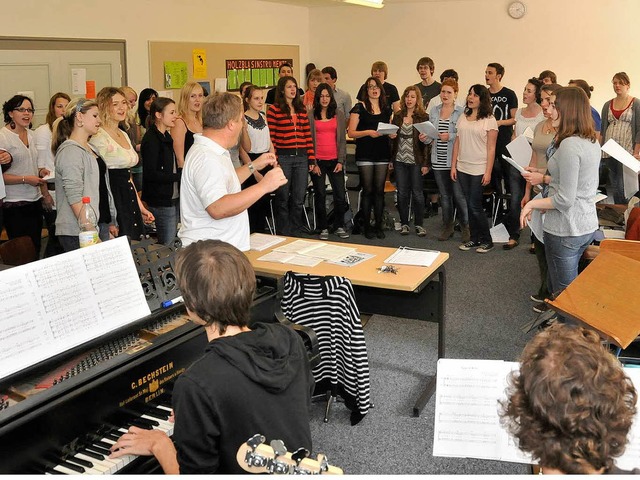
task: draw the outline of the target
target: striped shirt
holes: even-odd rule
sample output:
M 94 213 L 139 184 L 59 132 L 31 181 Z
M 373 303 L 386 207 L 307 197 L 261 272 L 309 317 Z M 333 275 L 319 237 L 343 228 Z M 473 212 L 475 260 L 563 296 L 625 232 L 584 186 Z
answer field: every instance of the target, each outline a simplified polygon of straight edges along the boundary
M 443 141 L 439 139 L 436 142 L 436 160 L 433 164 L 432 167 L 437 170 L 443 170 L 450 169 L 450 162 L 447 158 L 448 152 L 448 141 Z M 448 133 L 449 131 L 450 118 L 445 119 L 440 119 L 438 122 L 438 133 Z
M 304 154 L 305 149 L 310 163 L 315 162 L 315 154 L 308 117 L 306 112 L 294 114 L 293 116 L 288 116 L 275 105 L 271 105 L 268 110 L 267 115 L 267 120 L 273 146 L 277 155 L 290 154 Z

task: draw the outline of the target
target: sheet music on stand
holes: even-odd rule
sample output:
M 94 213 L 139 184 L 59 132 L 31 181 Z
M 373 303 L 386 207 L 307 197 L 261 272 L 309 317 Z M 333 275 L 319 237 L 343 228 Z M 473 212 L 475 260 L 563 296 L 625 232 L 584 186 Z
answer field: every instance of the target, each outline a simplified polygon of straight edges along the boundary
M 465 458 L 477 458 L 510 462 L 535 464 L 531 457 L 520 450 L 515 439 L 501 426 L 499 414 L 499 400 L 505 400 L 508 375 L 519 368 L 518 362 L 510 362 L 499 360 L 453 359 L 438 359 L 434 432 L 433 456 Z M 622 456 L 614 461 L 620 469 L 629 470 L 640 466 L 640 414 L 636 413 L 628 438 L 628 443 Z M 632 381 L 637 391 L 640 387 L 640 368 L 624 367 L 625 372 Z
M 401 246 L 391 255 L 383 263 L 419 266 L 424 266 L 428 267 L 432 265 L 441 252 L 432 250 L 418 249 L 407 247 L 403 247 Z
M 0 272 L 0 379 L 50 358 L 149 315 L 150 310 L 145 298 L 127 238 L 122 237 L 85 248 L 77 250 Z

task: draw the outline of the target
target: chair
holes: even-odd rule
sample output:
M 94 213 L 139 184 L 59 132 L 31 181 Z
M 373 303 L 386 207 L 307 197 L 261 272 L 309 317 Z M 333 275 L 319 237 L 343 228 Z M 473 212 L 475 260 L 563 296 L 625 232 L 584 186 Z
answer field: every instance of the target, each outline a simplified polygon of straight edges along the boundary
M 316 383 L 315 392 L 316 396 L 326 396 L 327 400 L 324 421 L 328 423 L 329 413 L 332 405 L 340 396 L 351 411 L 351 425 L 357 424 L 373 405 L 370 401 L 370 384 L 368 359 L 363 331 L 352 285 L 348 279 L 337 276 L 319 276 L 287 272 L 284 277 L 283 297 L 281 303 L 282 310 L 287 319 L 296 324 L 306 326 L 314 330 L 317 336 L 321 355 L 320 362 L 312 369 Z
M 38 257 L 31 237 L 26 236 L 22 236 L 7 241 L 1 244 L 0 245 L 0 259 L 5 265 L 17 266 L 26 264 L 37 260 Z

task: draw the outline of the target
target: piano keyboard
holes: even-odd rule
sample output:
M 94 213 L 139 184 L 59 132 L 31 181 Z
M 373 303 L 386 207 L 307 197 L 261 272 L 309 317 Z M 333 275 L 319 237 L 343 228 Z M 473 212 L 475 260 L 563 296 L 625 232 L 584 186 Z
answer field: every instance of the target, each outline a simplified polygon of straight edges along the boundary
M 127 455 L 117 458 L 109 458 L 111 448 L 123 434 L 128 432 L 129 426 L 136 426 L 140 428 L 161 430 L 169 436 L 173 435 L 173 424 L 169 419 L 171 415 L 171 409 L 165 402 L 152 405 L 143 405 L 139 407 L 140 411 L 127 411 L 119 412 L 116 418 L 111 419 L 94 431 L 88 434 L 57 452 L 49 454 L 46 462 L 36 468 L 36 473 L 44 474 L 91 475 L 100 475 L 117 473 L 139 457 L 135 455 Z

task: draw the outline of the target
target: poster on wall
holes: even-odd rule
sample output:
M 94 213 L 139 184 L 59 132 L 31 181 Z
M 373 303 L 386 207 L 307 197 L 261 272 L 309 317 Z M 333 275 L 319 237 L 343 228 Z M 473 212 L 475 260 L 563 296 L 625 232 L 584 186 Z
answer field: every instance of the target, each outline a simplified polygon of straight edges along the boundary
M 164 61 L 165 88 L 172 89 L 180 89 L 187 82 L 188 78 L 187 68 L 188 70 L 187 62 L 178 62 Z
M 262 87 L 272 87 L 277 83 L 280 64 L 287 63 L 293 65 L 293 59 L 238 59 L 236 60 L 225 60 L 226 69 L 227 87 L 228 91 L 238 91 L 240 86 L 244 82 L 250 82 L 255 85 Z
M 211 83 L 208 81 L 198 81 L 198 84 L 200 84 L 204 91 L 205 96 L 208 96 L 210 93 L 211 95 Z
M 206 49 L 193 49 L 192 55 L 193 59 L 193 77 L 196 79 L 205 79 L 209 76 L 207 74 L 207 70 Z

